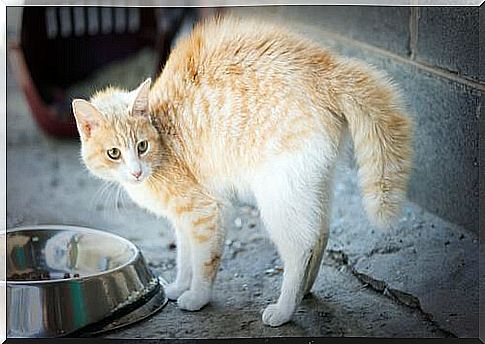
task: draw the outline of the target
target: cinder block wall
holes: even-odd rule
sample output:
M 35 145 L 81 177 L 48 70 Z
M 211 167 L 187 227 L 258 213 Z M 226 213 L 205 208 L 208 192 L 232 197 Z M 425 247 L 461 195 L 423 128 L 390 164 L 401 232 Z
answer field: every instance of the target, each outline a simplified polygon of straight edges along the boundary
M 345 55 L 359 58 L 385 70 L 401 88 L 415 122 L 415 135 L 414 142 L 415 156 L 414 169 L 409 192 L 409 198 L 435 214 L 478 234 L 479 210 L 478 196 L 479 178 L 478 170 L 479 152 L 479 119 L 480 97 L 485 88 L 485 76 L 480 67 L 479 38 L 479 15 L 482 22 L 485 11 L 476 7 L 389 7 L 367 6 L 278 6 L 251 10 L 239 8 L 236 12 L 252 12 L 256 15 L 271 17 L 289 25 L 299 23 L 314 38 Z

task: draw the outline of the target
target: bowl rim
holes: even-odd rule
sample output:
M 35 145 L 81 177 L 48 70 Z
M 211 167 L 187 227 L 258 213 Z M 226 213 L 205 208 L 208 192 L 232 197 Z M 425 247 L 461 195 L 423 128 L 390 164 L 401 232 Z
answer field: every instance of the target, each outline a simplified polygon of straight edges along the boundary
M 7 237 L 9 233 L 22 231 L 35 230 L 73 230 L 86 233 L 101 234 L 125 242 L 134 252 L 134 253 L 131 259 L 115 268 L 81 277 L 72 277 L 64 279 L 42 280 L 9 281 L 6 275 L 5 280 L 8 286 L 21 286 L 62 283 L 69 282 L 82 282 L 94 278 L 121 270 L 141 258 L 141 251 L 136 245 L 127 239 L 116 234 L 97 229 L 81 226 L 73 225 L 51 224 L 47 224 L 45 225 L 27 225 L 8 228 L 5 232 L 0 234 L 0 236 L 5 234 L 5 240 L 8 241 Z

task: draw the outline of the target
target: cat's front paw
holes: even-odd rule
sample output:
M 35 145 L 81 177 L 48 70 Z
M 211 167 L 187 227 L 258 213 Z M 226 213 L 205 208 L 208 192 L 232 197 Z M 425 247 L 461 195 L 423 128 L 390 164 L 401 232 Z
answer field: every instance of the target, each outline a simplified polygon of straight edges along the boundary
M 166 295 L 169 300 L 177 300 L 183 293 L 189 289 L 189 288 L 185 286 L 181 286 L 181 285 L 174 282 L 175 283 L 168 284 L 165 288 L 165 293 Z
M 264 324 L 274 327 L 280 326 L 287 322 L 291 320 L 293 312 L 290 311 L 281 307 L 277 304 L 270 304 L 264 311 L 262 316 L 262 320 Z
M 195 311 L 199 310 L 203 307 L 208 304 L 210 300 L 210 296 L 207 292 L 188 290 L 181 295 L 178 299 L 177 303 L 179 308 L 185 310 L 191 311 Z

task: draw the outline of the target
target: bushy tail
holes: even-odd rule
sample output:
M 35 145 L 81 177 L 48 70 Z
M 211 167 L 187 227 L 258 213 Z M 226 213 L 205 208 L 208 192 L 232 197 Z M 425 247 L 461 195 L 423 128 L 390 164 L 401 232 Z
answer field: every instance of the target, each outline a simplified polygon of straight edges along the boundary
M 406 196 L 407 183 L 411 169 L 412 151 L 411 135 L 412 127 L 411 120 L 403 114 L 403 108 L 400 103 L 399 94 L 388 78 L 382 73 L 357 61 L 352 60 L 345 63 L 344 90 L 341 94 L 340 104 L 342 108 L 354 146 L 354 150 L 358 169 L 358 176 L 363 198 L 363 203 L 370 221 L 378 227 L 388 227 L 400 213 L 402 203 Z

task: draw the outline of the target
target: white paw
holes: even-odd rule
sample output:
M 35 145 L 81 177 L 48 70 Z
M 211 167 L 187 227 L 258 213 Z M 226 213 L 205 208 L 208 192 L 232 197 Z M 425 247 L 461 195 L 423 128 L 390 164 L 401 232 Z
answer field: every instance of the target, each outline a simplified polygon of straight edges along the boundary
M 185 287 L 178 284 L 174 282 L 175 283 L 168 284 L 165 288 L 165 293 L 168 299 L 171 300 L 177 300 L 185 291 L 189 289 L 188 287 Z
M 210 302 L 210 297 L 208 293 L 199 291 L 188 290 L 181 295 L 178 299 L 177 303 L 179 308 L 185 310 L 191 311 L 195 311 L 199 310 Z
M 281 308 L 278 304 L 270 304 L 264 311 L 262 316 L 262 320 L 264 324 L 274 327 L 282 325 L 287 322 L 291 320 L 292 312 Z

